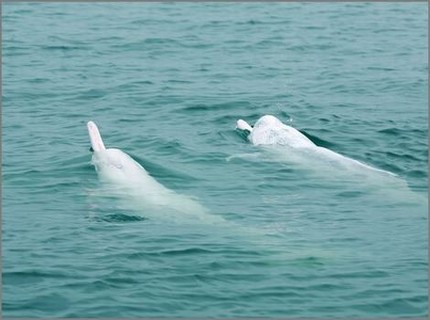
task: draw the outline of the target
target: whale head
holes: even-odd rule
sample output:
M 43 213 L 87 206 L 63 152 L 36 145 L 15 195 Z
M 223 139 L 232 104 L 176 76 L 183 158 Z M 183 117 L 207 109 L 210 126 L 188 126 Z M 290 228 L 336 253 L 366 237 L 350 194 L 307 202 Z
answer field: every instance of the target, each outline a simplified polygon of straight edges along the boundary
M 138 163 L 130 157 L 130 156 L 119 149 L 112 148 L 102 150 L 93 152 L 92 161 L 100 178 L 107 182 L 116 183 L 122 183 L 131 184 L 135 181 L 140 181 L 148 179 L 146 170 Z
M 106 148 L 104 144 L 97 126 L 94 122 L 90 121 L 87 124 L 88 131 L 91 143 L 91 149 L 93 153 L 92 158 L 92 164 L 94 165 L 99 176 L 103 181 L 119 184 L 130 185 L 137 181 L 142 182 L 151 180 L 145 169 L 128 155 L 119 149 L 113 148 Z
M 241 119 L 238 119 L 236 123 L 236 129 L 238 129 L 244 131 L 248 131 L 248 133 L 252 132 L 252 127 L 245 121 Z

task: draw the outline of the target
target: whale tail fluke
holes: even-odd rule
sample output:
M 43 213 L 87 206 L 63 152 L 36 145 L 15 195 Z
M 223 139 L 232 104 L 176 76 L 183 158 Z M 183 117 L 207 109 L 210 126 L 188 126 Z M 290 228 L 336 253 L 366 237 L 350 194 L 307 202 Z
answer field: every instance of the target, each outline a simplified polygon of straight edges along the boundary
M 89 121 L 87 124 L 88 131 L 92 147 L 92 150 L 96 152 L 99 151 L 104 150 L 106 149 L 97 126 L 93 121 Z
M 239 119 L 236 124 L 236 128 L 242 130 L 246 130 L 250 132 L 252 132 L 253 128 L 245 121 L 241 119 Z

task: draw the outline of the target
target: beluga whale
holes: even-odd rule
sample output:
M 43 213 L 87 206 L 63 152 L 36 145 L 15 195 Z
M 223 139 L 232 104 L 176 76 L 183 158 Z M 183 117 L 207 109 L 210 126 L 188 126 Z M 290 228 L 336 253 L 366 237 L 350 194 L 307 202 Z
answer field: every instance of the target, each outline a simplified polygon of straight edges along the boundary
M 337 170 L 345 169 L 363 173 L 367 171 L 388 176 L 397 176 L 389 171 L 382 170 L 335 152 L 324 147 L 318 146 L 316 144 L 294 127 L 285 124 L 273 115 L 264 115 L 256 121 L 253 127 L 242 119 L 237 120 L 236 125 L 236 129 L 243 131 L 247 134 L 247 138 L 253 145 L 263 147 L 277 155 L 279 160 L 288 161 L 303 165 L 307 164 L 317 170 L 323 170 L 330 168 Z
M 135 210 L 143 212 L 146 217 L 159 219 L 164 218 L 176 221 L 197 221 L 214 223 L 224 221 L 221 217 L 215 215 L 209 214 L 207 209 L 201 205 L 195 200 L 189 196 L 179 194 L 165 187 L 155 179 L 136 161 L 126 153 L 119 149 L 115 148 L 106 148 L 97 126 L 93 121 L 88 121 L 87 127 L 91 144 L 92 158 L 92 162 L 100 179 L 115 196 L 119 195 L 127 205 Z

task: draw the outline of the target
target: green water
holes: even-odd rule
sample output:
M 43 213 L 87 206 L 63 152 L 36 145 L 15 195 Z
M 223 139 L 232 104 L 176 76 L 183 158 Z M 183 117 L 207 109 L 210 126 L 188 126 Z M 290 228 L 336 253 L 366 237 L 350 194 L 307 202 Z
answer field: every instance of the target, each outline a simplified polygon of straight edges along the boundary
M 13 317 L 164 317 L 317 316 L 325 317 L 428 316 L 427 198 L 428 124 L 427 5 L 423 3 L 236 3 L 143 3 L 111 4 L 61 3 L 27 4 L 3 4 L 2 213 L 3 315 Z M 190 196 L 206 209 L 208 216 L 220 218 L 224 222 L 216 225 L 210 218 L 191 221 L 180 215 L 171 220 L 162 208 L 144 211 L 139 198 L 132 201 L 107 193 L 90 162 L 91 155 L 86 123 L 91 119 L 98 124 L 106 145 L 120 148 L 141 163 L 158 182 L 179 194 Z M 316 162 L 291 163 L 288 154 L 274 156 L 267 150 L 251 145 L 234 127 L 238 117 L 253 123 L 263 114 L 272 114 L 309 136 L 317 144 L 398 176 L 384 180 L 369 173 L 362 175 Z

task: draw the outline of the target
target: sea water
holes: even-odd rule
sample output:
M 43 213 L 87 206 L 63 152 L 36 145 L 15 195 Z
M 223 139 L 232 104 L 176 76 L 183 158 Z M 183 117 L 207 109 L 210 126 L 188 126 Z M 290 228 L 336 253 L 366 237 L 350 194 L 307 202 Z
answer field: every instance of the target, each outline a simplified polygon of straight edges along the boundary
M 4 317 L 165 317 L 316 316 L 325 317 L 428 316 L 427 197 L 428 125 L 427 4 L 421 3 L 19 3 L 2 5 L 3 46 L 2 171 L 2 293 Z M 226 221 L 221 225 L 212 223 L 212 219 L 165 219 L 163 208 L 146 209 L 118 195 L 107 192 L 91 164 L 90 144 L 86 124 L 90 119 L 97 123 L 107 147 L 118 147 L 134 158 L 162 185 L 201 204 L 207 215 Z M 395 180 L 363 179 L 336 166 L 307 165 L 270 156 L 266 149 L 251 145 L 234 127 L 239 117 L 252 124 L 263 114 L 271 114 L 304 133 L 316 144 L 395 175 Z

